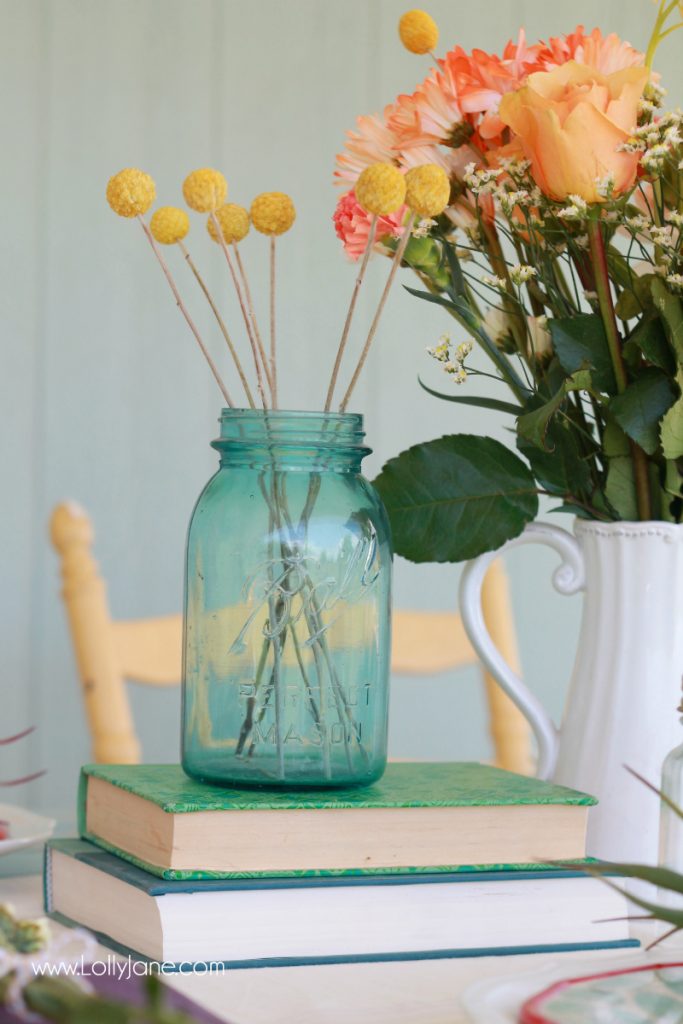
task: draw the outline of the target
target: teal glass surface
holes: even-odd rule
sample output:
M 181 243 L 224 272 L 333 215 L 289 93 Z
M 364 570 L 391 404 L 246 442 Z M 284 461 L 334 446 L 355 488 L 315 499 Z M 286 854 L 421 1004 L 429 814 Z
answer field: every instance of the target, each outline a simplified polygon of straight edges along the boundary
M 391 553 L 387 518 L 377 493 L 359 472 L 366 453 L 361 415 L 224 409 L 219 437 L 213 444 L 220 454 L 220 468 L 202 492 L 192 515 L 187 543 L 183 684 L 182 764 L 188 775 L 206 782 L 256 786 L 323 787 L 373 783 L 383 772 L 386 762 L 390 636 Z

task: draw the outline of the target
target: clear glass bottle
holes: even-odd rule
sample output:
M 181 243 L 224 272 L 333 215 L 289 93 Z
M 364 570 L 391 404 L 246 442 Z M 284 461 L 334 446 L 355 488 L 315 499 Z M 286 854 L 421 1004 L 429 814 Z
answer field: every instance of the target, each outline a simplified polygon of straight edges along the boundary
M 378 496 L 359 471 L 366 453 L 361 415 L 224 409 L 219 437 L 213 444 L 220 454 L 220 467 L 199 498 L 189 526 L 186 568 L 182 763 L 187 774 L 209 783 L 285 787 L 323 787 L 370 784 L 382 774 L 386 761 L 390 635 L 391 554 L 387 518 Z
M 662 799 L 660 815 L 660 832 L 659 865 L 677 872 L 683 875 L 683 819 Z M 683 810 L 683 742 L 669 753 L 663 762 L 661 785 L 661 793 Z M 683 907 L 683 896 L 666 890 L 660 890 L 660 899 L 669 906 Z M 683 715 L 683 700 L 678 710 Z

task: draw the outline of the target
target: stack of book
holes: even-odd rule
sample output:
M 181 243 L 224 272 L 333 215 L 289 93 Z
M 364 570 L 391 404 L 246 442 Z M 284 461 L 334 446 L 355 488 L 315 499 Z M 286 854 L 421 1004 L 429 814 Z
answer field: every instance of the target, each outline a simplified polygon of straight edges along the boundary
M 593 798 L 560 786 L 474 763 L 390 763 L 382 780 L 368 788 L 322 791 L 232 790 L 193 782 L 176 766 L 95 766 L 83 768 L 80 796 L 80 840 L 52 840 L 47 845 L 45 878 L 46 910 L 60 920 L 85 926 L 113 948 L 157 961 L 184 965 L 223 963 L 237 967 L 448 957 L 630 946 L 625 897 L 599 880 L 556 864 L 584 860 L 587 817 Z

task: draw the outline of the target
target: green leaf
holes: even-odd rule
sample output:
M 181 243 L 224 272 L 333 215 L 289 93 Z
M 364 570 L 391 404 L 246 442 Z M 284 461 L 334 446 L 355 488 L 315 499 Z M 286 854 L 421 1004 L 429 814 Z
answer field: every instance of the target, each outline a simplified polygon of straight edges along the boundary
M 607 458 L 612 458 L 616 456 L 630 456 L 630 447 L 628 438 L 620 426 L 612 418 L 608 418 L 606 424 L 603 437 L 603 449 L 604 453 Z
M 431 388 L 418 377 L 418 381 L 423 390 L 436 397 L 443 400 L 497 411 L 517 416 L 523 411 L 521 406 L 501 400 L 480 396 L 456 394 L 446 394 L 438 391 Z
M 660 431 L 661 442 L 664 455 L 667 460 L 675 460 L 683 456 L 683 368 L 677 374 L 676 380 L 682 395 L 675 401 L 662 419 Z
M 540 486 L 551 493 L 561 496 L 571 495 L 580 496 L 590 491 L 591 481 L 590 467 L 582 456 L 575 431 L 565 421 L 557 422 L 550 424 L 548 439 L 553 450 L 542 450 L 532 443 L 520 437 L 517 444 L 518 449 L 529 462 L 533 473 Z
M 657 317 L 651 317 L 642 321 L 630 336 L 624 346 L 624 358 L 632 361 L 635 355 L 642 353 L 646 360 L 661 369 L 671 377 L 675 372 L 675 362 L 661 320 Z
M 587 366 L 593 370 L 592 377 L 595 387 L 600 391 L 612 394 L 616 392 L 616 383 L 605 332 L 601 318 L 593 314 L 583 314 L 566 318 L 553 318 L 547 323 L 552 337 L 554 349 L 561 364 L 566 373 L 571 374 Z
M 527 523 L 534 519 L 538 510 L 538 498 L 534 479 L 527 465 L 516 455 L 495 439 L 462 434 L 446 436 L 411 448 L 387 462 L 374 482 L 388 512 L 392 528 L 395 552 L 415 562 L 458 562 L 498 548 L 508 540 L 519 535 Z
M 543 395 L 544 398 L 548 398 L 555 394 L 564 384 L 565 380 L 567 379 L 567 375 L 557 357 L 553 355 L 544 375 L 543 381 L 541 386 L 548 390 Z
M 605 492 L 606 498 L 621 520 L 634 521 L 638 519 L 638 512 L 636 498 L 633 465 L 630 457 L 618 456 L 609 460 Z
M 615 306 L 615 312 L 619 319 L 626 321 L 636 318 L 643 312 L 642 306 L 635 293 L 629 290 L 623 290 Z
M 570 502 L 565 502 L 561 505 L 550 509 L 550 513 L 561 513 L 570 514 L 584 520 L 591 521 L 595 520 L 595 516 L 582 506 L 577 505 Z
M 592 385 L 591 372 L 582 369 L 563 381 L 562 385 L 555 395 L 540 406 L 524 413 L 518 419 L 518 434 L 536 446 L 546 451 L 554 451 L 546 443 L 546 438 L 551 420 L 561 408 L 569 392 L 583 390 L 591 391 Z
M 454 298 L 465 295 L 466 291 L 465 279 L 454 246 L 448 242 L 444 240 L 443 245 L 443 249 L 450 273 L 451 284 L 448 290 L 450 295 Z
M 440 294 L 430 292 L 417 289 L 404 285 L 405 290 L 415 297 L 437 304 L 464 317 L 467 321 L 472 323 L 472 329 L 476 329 L 477 325 L 477 319 L 467 305 L 460 299 L 453 299 Z
M 683 513 L 683 475 L 676 460 L 667 460 L 665 464 L 665 476 L 662 488 L 662 506 L 663 518 L 670 522 L 679 522 Z
M 654 455 L 659 447 L 659 424 L 664 415 L 674 402 L 675 396 L 668 376 L 655 368 L 646 368 L 640 375 L 623 393 L 613 398 L 610 404 L 610 412 L 616 421 L 630 438 L 634 440 L 647 454 Z
M 664 488 L 667 494 L 677 498 L 683 497 L 683 476 L 678 467 L 676 460 L 667 460 L 666 465 Z
M 588 864 L 587 870 L 592 874 L 601 875 L 617 874 L 624 877 L 635 878 L 649 883 L 660 888 L 683 894 L 683 875 L 668 868 L 624 862 L 601 862 Z
M 657 276 L 652 279 L 651 290 L 655 305 L 664 322 L 669 340 L 675 353 L 678 364 L 683 368 L 683 307 L 679 298 L 667 290 L 664 280 Z
M 615 250 L 611 249 L 609 261 L 611 276 L 619 286 L 621 293 L 615 307 L 615 311 L 621 320 L 627 320 L 635 318 L 653 307 L 653 298 L 651 292 L 651 284 L 656 275 L 652 274 L 636 275 L 630 270 L 627 261 L 616 254 Z
M 566 392 L 563 386 L 556 395 L 539 407 L 518 417 L 517 426 L 519 436 L 528 441 L 534 446 L 547 452 L 552 452 L 553 448 L 546 445 L 546 439 L 551 419 L 554 417 L 566 400 Z
M 626 765 L 626 770 L 637 780 L 648 789 L 659 797 L 660 801 L 666 805 L 677 817 L 683 820 L 683 808 L 665 792 L 659 788 L 630 766 Z

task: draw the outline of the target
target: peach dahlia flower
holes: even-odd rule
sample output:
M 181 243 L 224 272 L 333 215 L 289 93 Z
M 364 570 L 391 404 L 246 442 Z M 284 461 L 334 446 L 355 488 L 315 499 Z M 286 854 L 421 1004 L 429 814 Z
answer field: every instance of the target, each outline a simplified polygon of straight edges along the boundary
M 563 37 L 550 39 L 544 46 L 541 58 L 548 71 L 571 60 L 590 67 L 604 74 L 610 74 L 628 67 L 643 66 L 645 59 L 645 55 L 631 46 L 628 42 L 621 40 L 614 32 L 604 37 L 599 28 L 595 28 L 587 35 L 583 26 L 579 25 L 574 32 Z
M 393 106 L 386 106 L 383 117 L 376 114 L 359 116 L 357 120 L 357 131 L 347 131 L 344 151 L 337 156 L 337 167 L 335 174 L 337 184 L 353 183 L 364 169 L 374 163 L 397 163 L 396 140 L 394 134 L 386 124 Z
M 471 122 L 479 137 L 487 148 L 500 144 L 504 125 L 499 116 L 499 107 L 503 96 L 518 89 L 526 80 L 530 74 L 541 69 L 540 44 L 527 46 L 524 30 L 520 30 L 517 42 L 509 41 L 500 57 L 475 48 L 469 56 L 458 47 L 445 56 L 443 72 L 449 76 L 459 100 L 463 112 Z
M 392 108 L 388 108 L 387 123 L 402 153 L 406 153 L 414 146 L 439 145 L 452 149 L 465 149 L 470 138 L 479 150 L 494 148 L 502 142 L 501 136 L 504 126 L 498 116 L 498 106 L 503 95 L 518 88 L 532 72 L 542 69 L 541 55 L 543 44 L 527 46 L 524 30 L 520 30 L 517 41 L 507 43 L 502 56 L 475 49 L 470 55 L 460 45 L 450 50 L 413 94 L 399 96 Z M 467 162 L 477 158 L 472 150 L 468 150 Z

